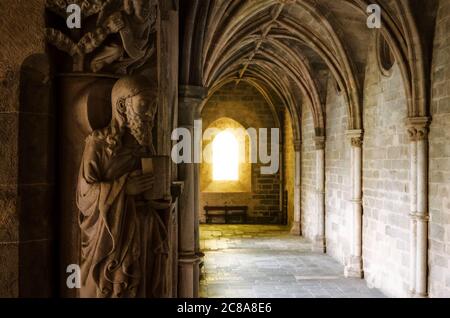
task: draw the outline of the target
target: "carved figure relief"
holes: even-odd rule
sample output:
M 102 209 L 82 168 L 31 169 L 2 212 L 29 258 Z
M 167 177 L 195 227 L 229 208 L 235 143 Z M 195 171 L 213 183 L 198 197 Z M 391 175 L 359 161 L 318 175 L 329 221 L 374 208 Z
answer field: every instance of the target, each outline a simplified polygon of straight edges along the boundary
M 143 158 L 150 158 L 155 155 L 151 134 L 157 109 L 157 91 L 155 85 L 142 76 L 128 76 L 120 79 L 115 85 L 112 92 L 112 121 L 108 127 L 95 131 L 87 138 L 78 180 L 77 197 L 77 204 L 81 213 L 80 218 L 82 249 L 81 262 L 82 282 L 81 297 L 168 297 L 168 255 L 169 251 L 166 219 L 172 203 L 166 198 L 155 199 L 147 194 L 156 186 L 154 173 L 143 173 Z
M 80 36 L 80 30 L 72 31 L 67 29 L 47 28 L 46 33 L 48 42 L 60 50 L 71 56 L 73 60 L 73 71 L 78 72 L 90 71 L 95 73 L 101 71 L 105 71 L 120 74 L 130 74 L 144 65 L 152 56 L 155 50 L 152 34 L 156 32 L 157 10 L 157 0 L 47 0 L 47 9 L 63 18 L 67 16 L 66 9 L 69 4 L 79 4 L 83 19 L 82 29 L 85 33 Z

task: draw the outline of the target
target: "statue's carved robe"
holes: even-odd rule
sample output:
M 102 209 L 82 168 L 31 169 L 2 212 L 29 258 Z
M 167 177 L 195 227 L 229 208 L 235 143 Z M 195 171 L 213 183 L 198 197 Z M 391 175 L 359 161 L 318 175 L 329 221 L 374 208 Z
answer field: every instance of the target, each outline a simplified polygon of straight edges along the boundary
M 79 176 L 77 194 L 77 204 L 80 211 L 80 219 L 82 250 L 81 263 L 82 285 L 80 297 L 168 297 L 168 282 L 167 267 L 168 253 L 167 230 L 164 219 L 160 216 L 167 215 L 167 211 L 157 211 L 139 196 L 128 196 L 125 191 L 127 179 L 133 171 L 141 170 L 141 157 L 149 156 L 137 143 L 132 146 L 120 146 L 112 153 L 108 148 L 105 139 L 106 132 L 97 132 L 87 138 Z

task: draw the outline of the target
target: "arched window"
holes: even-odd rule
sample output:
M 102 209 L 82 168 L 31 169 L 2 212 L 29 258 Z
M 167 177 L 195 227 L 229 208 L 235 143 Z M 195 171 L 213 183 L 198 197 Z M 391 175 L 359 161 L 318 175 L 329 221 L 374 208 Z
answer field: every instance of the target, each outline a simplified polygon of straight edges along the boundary
M 225 131 L 220 133 L 214 138 L 212 150 L 213 152 L 213 180 L 218 181 L 235 181 L 239 180 L 239 144 L 237 140 L 231 132 Z

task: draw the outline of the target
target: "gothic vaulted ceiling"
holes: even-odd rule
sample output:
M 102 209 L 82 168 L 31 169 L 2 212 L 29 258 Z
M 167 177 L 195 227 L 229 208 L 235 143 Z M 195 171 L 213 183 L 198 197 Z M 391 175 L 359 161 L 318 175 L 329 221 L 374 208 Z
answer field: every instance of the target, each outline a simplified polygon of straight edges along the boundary
M 411 12 L 426 12 L 434 1 L 421 2 L 405 0 L 190 0 L 182 0 L 181 5 L 182 18 L 181 25 L 181 83 L 206 87 L 211 92 L 232 81 L 245 81 L 256 87 L 267 96 L 281 100 L 289 109 L 294 116 L 298 115 L 301 103 L 312 109 L 318 136 L 324 133 L 324 103 L 327 79 L 331 74 L 337 88 L 343 93 L 348 105 L 349 129 L 358 129 L 362 127 L 361 118 L 362 91 L 366 60 L 371 32 L 379 32 L 367 26 L 367 7 L 372 3 L 377 3 L 382 8 L 382 27 L 379 31 L 387 41 L 401 70 L 409 103 L 408 108 L 411 116 L 420 116 L 426 114 L 426 63 L 427 44 L 418 36 L 417 18 Z

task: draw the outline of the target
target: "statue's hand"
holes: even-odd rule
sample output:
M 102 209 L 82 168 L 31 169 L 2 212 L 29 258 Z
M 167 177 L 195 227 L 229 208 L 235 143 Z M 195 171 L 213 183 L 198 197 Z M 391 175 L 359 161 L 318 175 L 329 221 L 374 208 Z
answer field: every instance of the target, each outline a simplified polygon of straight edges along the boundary
M 139 173 L 135 173 L 131 175 L 128 179 L 126 186 L 126 194 L 134 196 L 139 195 L 143 193 L 152 189 L 154 184 L 155 179 L 153 174 L 142 174 L 140 171 Z
M 118 13 L 114 14 L 107 20 L 106 25 L 107 30 L 111 33 L 116 33 L 123 29 L 125 27 L 125 23 L 119 11 Z

